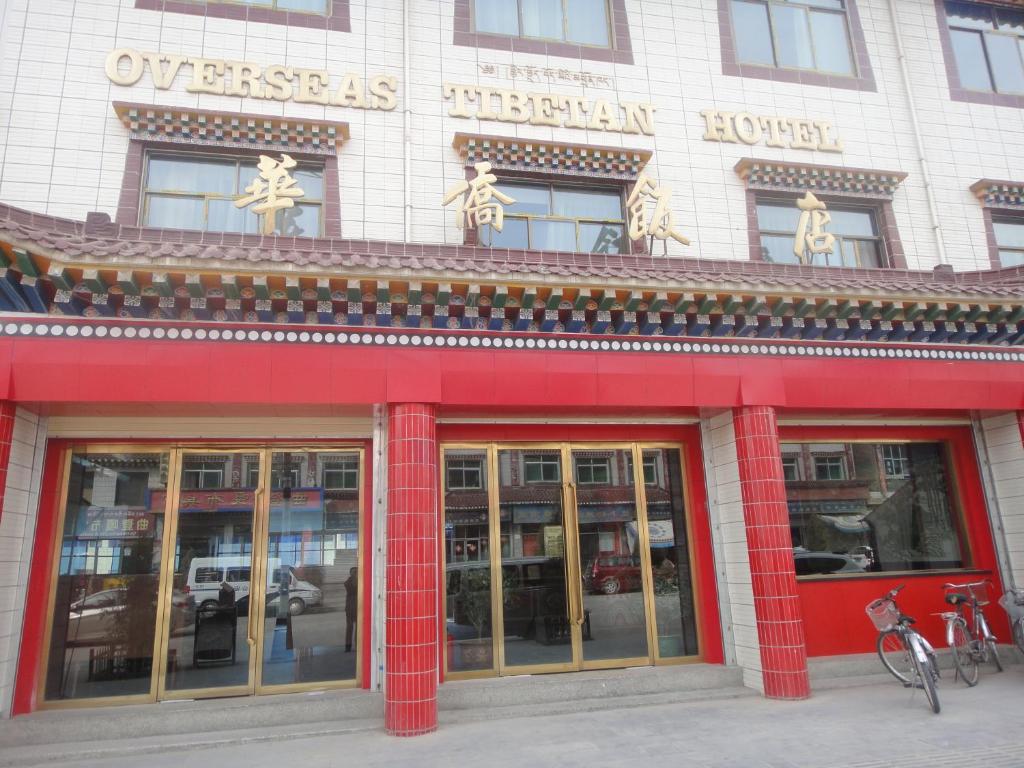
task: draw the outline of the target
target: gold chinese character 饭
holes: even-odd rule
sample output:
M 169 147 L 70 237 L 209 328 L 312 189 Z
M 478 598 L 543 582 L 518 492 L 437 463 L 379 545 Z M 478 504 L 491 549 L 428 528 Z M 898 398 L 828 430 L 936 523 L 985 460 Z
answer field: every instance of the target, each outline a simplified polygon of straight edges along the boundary
M 503 229 L 504 210 L 501 204 L 510 205 L 516 201 L 493 187 L 498 178 L 491 172 L 491 164 L 487 160 L 474 165 L 478 175 L 470 181 L 461 181 L 448 191 L 443 200 L 445 207 L 461 195 L 462 197 L 456 211 L 456 221 L 459 228 L 474 228 L 489 224 L 499 232 Z
M 296 181 L 288 172 L 297 166 L 297 162 L 287 154 L 282 154 L 280 162 L 262 154 L 257 167 L 261 173 L 244 189 L 250 195 L 235 201 L 236 208 L 244 208 L 255 203 L 251 211 L 263 217 L 263 235 L 273 235 L 275 228 L 276 211 L 294 207 L 294 200 L 304 196 L 304 191 L 295 185 Z
M 824 231 L 824 227 L 830 223 L 831 219 L 825 204 L 817 199 L 811 192 L 807 191 L 803 199 L 798 200 L 797 205 L 801 212 L 794 241 L 794 253 L 801 263 L 806 262 L 806 254 L 829 254 L 833 253 L 835 241 L 834 235 Z
M 672 191 L 670 187 L 659 185 L 657 181 L 641 172 L 627 200 L 627 207 L 629 211 L 629 235 L 632 240 L 637 240 L 647 236 L 665 241 L 670 237 L 684 245 L 689 245 L 691 241 L 675 230 L 673 226 L 673 215 L 670 205 Z M 653 214 L 648 218 L 646 210 L 647 198 L 654 200 Z

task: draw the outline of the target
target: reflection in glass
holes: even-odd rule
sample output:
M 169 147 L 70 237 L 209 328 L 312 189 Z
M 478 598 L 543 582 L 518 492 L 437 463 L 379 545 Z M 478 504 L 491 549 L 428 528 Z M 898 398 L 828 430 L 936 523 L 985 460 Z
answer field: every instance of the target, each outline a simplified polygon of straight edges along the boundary
M 572 456 L 575 478 L 584 615 L 583 626 L 583 660 L 588 661 L 648 657 L 647 627 L 636 497 L 632 474 L 631 450 L 608 450 L 603 451 L 573 451 Z
M 194 454 L 185 452 L 182 457 L 181 489 L 178 500 L 178 518 L 173 567 L 173 590 L 184 598 L 180 601 L 172 601 L 165 683 L 166 690 L 185 690 L 247 685 L 249 681 L 249 647 L 247 643 L 249 619 L 255 489 L 245 487 L 249 467 L 259 465 L 259 454 L 227 453 Z
M 445 536 L 447 669 L 453 672 L 490 669 L 494 667 L 489 530 L 489 511 L 487 487 L 487 452 L 480 450 L 450 450 L 445 452 Z
M 504 658 L 506 666 L 515 666 L 560 663 L 566 664 L 572 662 L 571 627 L 568 610 L 561 478 L 544 467 L 560 463 L 560 452 L 556 450 L 530 450 L 529 455 L 535 468 L 528 476 L 523 450 L 499 450 L 499 502 L 501 541 L 502 605 L 504 620 Z
M 782 454 L 797 575 L 836 574 L 954 568 L 964 566 L 957 523 L 950 502 L 951 490 L 945 449 L 942 443 L 783 443 Z
M 767 6 L 763 4 L 732 0 L 732 20 L 738 59 L 742 62 L 774 66 L 774 58 Z
M 54 606 L 51 642 L 48 655 L 45 697 L 50 700 L 150 694 L 165 507 L 168 455 L 163 453 L 97 454 L 75 453 L 71 459 Z M 172 599 L 179 604 L 185 601 L 181 592 L 175 591 Z
M 268 556 L 263 566 L 267 578 L 264 627 L 262 685 L 279 685 L 356 679 L 357 668 L 358 606 L 359 501 L 360 458 L 356 452 L 319 452 L 300 451 L 272 453 Z
M 775 4 L 772 8 L 772 18 L 777 44 L 776 52 L 781 66 L 807 69 L 814 68 L 815 64 L 812 49 L 807 17 L 804 9 Z
M 682 470 L 678 450 L 662 449 L 643 450 L 643 471 L 647 508 L 656 619 L 658 650 L 661 658 L 692 656 L 698 654 L 697 623 L 684 503 Z
M 828 254 L 805 253 L 806 263 L 822 266 L 877 268 L 883 266 L 883 249 L 881 236 L 878 232 L 874 212 L 867 208 L 830 206 L 829 211 L 830 221 L 824 229 L 835 237 L 833 252 Z M 801 263 L 794 253 L 795 237 L 799 225 L 800 213 L 794 201 L 759 200 L 757 204 L 758 225 L 763 259 L 773 263 Z

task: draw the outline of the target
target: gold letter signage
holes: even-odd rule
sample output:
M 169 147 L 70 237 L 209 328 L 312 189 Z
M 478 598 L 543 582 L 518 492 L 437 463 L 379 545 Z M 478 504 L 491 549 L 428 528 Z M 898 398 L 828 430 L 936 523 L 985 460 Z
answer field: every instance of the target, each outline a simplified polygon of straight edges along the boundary
M 170 89 L 180 73 L 187 71 L 188 80 L 185 88 L 188 92 L 318 104 L 389 111 L 396 106 L 397 81 L 394 77 L 379 75 L 370 78 L 367 88 L 358 74 L 346 73 L 334 81 L 326 70 L 313 70 L 280 65 L 260 66 L 254 63 L 136 51 L 128 48 L 112 50 L 106 58 L 105 69 L 109 81 L 121 86 L 133 86 L 141 80 L 145 72 L 149 71 L 154 87 L 163 90 Z
M 567 96 L 542 92 L 538 93 L 473 85 L 443 83 L 444 98 L 452 101 L 448 114 L 452 117 L 469 118 L 535 125 L 650 135 L 654 134 L 654 106 L 648 103 L 630 102 L 615 105 L 603 99 L 591 100 L 578 96 Z
M 498 178 L 491 172 L 492 166 L 487 160 L 474 165 L 478 175 L 471 181 L 461 181 L 448 191 L 442 201 L 442 206 L 446 206 L 463 194 L 456 211 L 456 223 L 459 228 L 477 228 L 482 225 L 491 224 L 496 231 L 501 232 L 503 228 L 504 212 L 502 205 L 511 205 L 516 201 L 493 187 Z M 498 201 L 493 203 L 492 197 Z
M 670 207 L 671 187 L 658 185 L 657 181 L 641 173 L 638 178 L 634 187 L 627 200 L 627 206 L 629 214 L 629 236 L 633 241 L 649 235 L 652 240 L 656 238 L 665 242 L 665 250 L 667 254 L 667 238 L 671 237 L 685 246 L 691 242 L 673 228 L 673 214 Z M 645 205 L 648 198 L 653 199 L 655 203 L 653 214 L 649 219 L 646 214 Z
M 701 112 L 707 126 L 703 140 L 751 145 L 762 143 L 770 147 L 810 150 L 841 153 L 843 149 L 842 141 L 831 136 L 834 127 L 828 121 L 783 117 L 757 116 L 748 112 L 734 112 L 706 109 Z
M 830 223 L 831 219 L 825 204 L 817 199 L 811 192 L 807 191 L 804 198 L 797 201 L 797 205 L 801 212 L 794 241 L 794 254 L 802 264 L 807 262 L 806 254 L 833 254 L 835 239 L 834 235 L 823 230 Z
M 261 155 L 258 162 L 259 174 L 244 190 L 250 195 L 235 201 L 234 206 L 241 209 L 253 204 L 252 212 L 263 217 L 263 235 L 274 235 L 276 211 L 294 207 L 294 200 L 304 196 L 304 191 L 295 185 L 296 181 L 288 172 L 296 166 L 296 161 L 287 154 L 282 154 L 279 162 L 268 156 Z

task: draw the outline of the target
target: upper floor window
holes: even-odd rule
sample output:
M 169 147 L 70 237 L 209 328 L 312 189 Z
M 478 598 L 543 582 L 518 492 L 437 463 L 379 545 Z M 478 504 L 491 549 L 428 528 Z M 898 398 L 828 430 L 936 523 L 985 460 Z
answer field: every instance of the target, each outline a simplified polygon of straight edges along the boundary
M 345 32 L 351 31 L 349 4 L 351 0 L 134 0 L 134 8 L 170 13 L 187 14 L 215 18 L 228 19 L 242 22 L 249 21 L 298 27 Z
M 872 268 L 888 266 L 883 239 L 880 233 L 874 210 L 867 208 L 834 206 L 830 204 L 827 209 L 831 219 L 826 230 L 836 237 L 832 253 L 815 254 L 808 252 L 804 254 L 804 263 L 826 266 Z M 763 260 L 775 263 L 801 263 L 795 252 L 795 239 L 801 212 L 793 201 L 758 200 L 757 205 L 758 224 Z
M 477 459 L 463 459 L 449 458 L 446 463 L 447 473 L 447 490 L 471 490 L 483 488 L 483 470 L 482 461 Z
M 260 231 L 260 219 L 248 208 L 240 209 L 233 203 L 246 195 L 244 190 L 259 174 L 256 157 L 217 158 L 184 154 L 154 154 L 146 154 L 146 161 L 141 212 L 141 225 L 151 227 L 256 234 Z M 291 208 L 277 212 L 276 234 L 291 236 L 319 236 L 323 229 L 324 168 L 304 162 L 290 172 L 305 195 Z
M 737 62 L 792 69 L 809 70 L 848 76 L 856 74 L 851 48 L 846 3 L 842 0 L 732 0 L 731 7 Z
M 234 4 L 283 11 L 315 14 L 320 15 L 328 15 L 330 11 L 331 0 L 206 0 L 201 4 Z
M 504 221 L 501 233 L 489 226 L 480 229 L 481 245 L 504 248 L 617 254 L 630 252 L 625 236 L 625 219 L 621 191 L 545 184 L 504 183 L 496 186 L 500 191 L 515 200 L 514 204 L 504 206 Z
M 799 474 L 799 457 L 795 456 L 783 456 L 781 460 L 782 464 L 784 481 L 796 481 L 800 479 Z
M 612 38 L 607 0 L 474 0 L 473 9 L 474 28 L 476 32 L 572 43 L 589 46 L 610 47 Z
M 882 452 L 884 471 L 887 479 L 902 479 L 909 476 L 909 460 L 906 446 L 899 444 L 884 444 L 882 447 Z
M 945 2 L 946 14 L 951 42 L 961 87 L 967 90 L 1017 94 L 1024 94 L 1024 12 L 998 7 L 964 2 Z
M 556 455 L 526 455 L 524 459 L 525 477 L 527 483 L 549 483 L 560 482 L 560 458 Z
M 186 490 L 194 490 L 224 487 L 224 464 L 217 462 L 195 462 L 185 466 L 182 473 L 182 487 Z
M 999 258 L 999 262 L 1002 267 L 1024 266 L 1024 218 L 993 218 L 992 222 Z
M 327 464 L 323 467 L 322 484 L 325 489 L 334 490 L 356 489 L 358 485 L 359 473 L 359 463 L 357 457 L 340 462 Z
M 597 484 L 606 485 L 610 483 L 610 464 L 609 459 L 605 458 L 589 457 L 576 457 L 576 465 L 577 481 L 581 484 Z
M 846 479 L 844 458 L 840 456 L 819 456 L 814 458 L 815 479 L 819 481 L 836 480 L 842 480 Z

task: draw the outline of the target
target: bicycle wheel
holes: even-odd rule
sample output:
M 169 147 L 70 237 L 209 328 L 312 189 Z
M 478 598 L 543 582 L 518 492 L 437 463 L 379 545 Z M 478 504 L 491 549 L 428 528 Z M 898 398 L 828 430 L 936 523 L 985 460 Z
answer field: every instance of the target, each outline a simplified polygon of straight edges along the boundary
M 971 640 L 966 623 L 961 619 L 955 619 L 952 625 L 952 638 L 951 649 L 956 672 L 967 685 L 972 687 L 977 684 L 979 675 L 979 666 L 971 647 Z
M 1004 669 L 999 654 L 997 644 L 994 639 L 988 639 L 986 643 L 988 651 L 988 655 L 994 664 L 998 672 L 1002 672 Z
M 927 700 L 934 714 L 939 714 L 941 708 L 930 665 L 919 661 L 916 654 L 910 653 L 911 657 L 919 678 Z
M 906 645 L 900 631 L 896 629 L 889 629 L 880 633 L 877 640 L 877 651 L 883 665 L 894 677 L 905 685 L 910 685 L 914 674 L 915 665 L 910 651 Z

